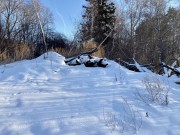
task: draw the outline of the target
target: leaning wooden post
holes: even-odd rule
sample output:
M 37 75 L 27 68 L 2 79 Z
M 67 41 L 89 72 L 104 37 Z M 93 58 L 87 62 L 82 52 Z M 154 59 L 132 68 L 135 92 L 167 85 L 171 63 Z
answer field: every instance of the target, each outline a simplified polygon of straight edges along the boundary
M 47 53 L 48 56 L 47 46 L 47 43 L 46 43 L 44 31 L 42 25 L 39 13 L 38 13 L 34 0 L 32 0 L 33 5 L 37 16 L 40 27 L 43 38 L 43 41 L 45 46 L 45 50 Z M 44 58 L 46 58 L 45 54 L 44 53 Z

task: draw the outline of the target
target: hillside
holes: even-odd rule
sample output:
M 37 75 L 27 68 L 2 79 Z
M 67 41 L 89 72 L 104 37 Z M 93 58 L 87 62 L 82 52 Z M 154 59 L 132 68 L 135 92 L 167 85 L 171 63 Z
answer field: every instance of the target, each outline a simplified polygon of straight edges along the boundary
M 137 73 L 127 70 L 116 63 L 112 61 L 108 60 L 109 65 L 105 68 L 96 67 L 90 68 L 83 65 L 75 66 L 67 66 L 64 62 L 64 57 L 54 52 L 48 52 L 48 59 L 44 59 L 43 55 L 33 60 L 26 60 L 0 66 L 0 134 L 3 135 L 121 135 L 119 134 L 128 135 L 136 134 L 141 135 L 175 135 L 180 134 L 180 119 L 179 115 L 180 105 L 180 86 L 174 83 L 174 80 L 179 80 L 176 77 L 170 78 L 163 77 L 150 72 Z M 147 92 L 146 81 L 148 81 L 153 84 L 159 83 L 160 88 L 168 92 L 168 105 L 161 102 L 163 99 L 159 102 L 150 102 Z M 139 98 L 148 99 L 145 101 Z

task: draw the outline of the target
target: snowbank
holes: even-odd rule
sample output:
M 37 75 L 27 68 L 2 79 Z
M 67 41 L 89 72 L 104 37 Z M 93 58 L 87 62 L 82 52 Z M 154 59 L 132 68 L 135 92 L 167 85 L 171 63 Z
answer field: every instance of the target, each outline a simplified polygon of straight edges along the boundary
M 174 84 L 172 78 L 168 79 L 162 76 L 158 76 L 152 73 L 140 72 L 142 73 L 137 73 L 128 70 L 122 67 L 115 62 L 108 60 L 106 61 L 111 65 L 106 68 L 96 67 L 98 68 L 87 68 L 83 65 L 77 66 L 67 66 L 64 62 L 65 58 L 62 56 L 54 52 L 49 52 L 46 59 L 44 59 L 44 55 L 32 60 L 26 60 L 13 63 L 6 65 L 4 70 L 4 65 L 0 65 L 0 133 L 3 135 L 15 135 L 19 134 L 38 135 L 75 135 L 73 134 L 84 135 L 86 134 L 91 135 L 117 135 L 122 134 L 126 135 L 135 134 L 141 135 L 152 134 L 173 135 L 180 134 L 179 123 L 180 119 L 179 115 L 180 105 L 180 92 L 179 85 Z M 154 76 L 159 78 L 165 83 L 161 84 L 170 88 L 169 96 L 170 100 L 169 105 L 167 106 L 156 104 L 150 104 L 148 105 L 137 99 L 134 93 L 138 91 L 143 92 L 145 91 L 145 87 L 142 82 L 143 79 L 148 76 Z

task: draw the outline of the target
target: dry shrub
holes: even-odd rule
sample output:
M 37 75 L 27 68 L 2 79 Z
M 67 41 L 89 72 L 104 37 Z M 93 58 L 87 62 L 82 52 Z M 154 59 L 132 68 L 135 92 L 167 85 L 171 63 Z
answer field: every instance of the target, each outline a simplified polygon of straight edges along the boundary
M 166 86 L 168 85 L 166 84 L 165 84 L 157 77 L 153 77 L 147 76 L 147 78 L 146 76 L 142 82 L 145 87 L 145 94 L 140 93 L 140 91 L 136 91 L 138 92 L 135 94 L 138 98 L 139 99 L 148 104 L 150 102 L 155 103 L 168 105 L 169 103 L 169 92 L 170 88 Z
M 0 52 L 0 63 L 8 63 L 10 57 L 8 52 L 7 47 L 5 50 Z
M 94 53 L 93 52 L 93 56 L 100 57 L 105 57 L 105 52 L 103 48 L 101 46 L 98 51 Z
M 82 46 L 78 47 L 77 46 L 73 46 L 65 48 L 52 48 L 47 51 L 54 51 L 64 56 L 65 57 L 71 57 L 79 55 L 80 53 L 88 51 L 97 47 L 98 45 L 95 41 L 91 40 L 89 40 L 84 42 L 83 41 Z M 105 53 L 104 48 L 99 48 L 97 52 L 96 52 L 91 55 L 98 57 L 104 57 L 105 55 Z
M 0 52 L 0 64 L 6 64 L 7 63 L 13 62 L 15 60 L 13 59 L 12 54 L 13 52 L 12 52 L 12 49 L 10 49 L 10 47 L 5 48 L 4 50 L 1 50 L 1 52 Z M 11 51 L 10 51 L 11 50 Z M 12 52 L 12 53 L 11 53 Z
M 122 97 L 121 102 L 118 102 L 116 105 L 119 111 L 117 112 L 120 114 L 114 114 L 111 112 L 105 112 L 103 109 L 103 114 L 104 120 L 106 124 L 106 125 L 111 131 L 118 130 L 121 132 L 119 133 L 123 133 L 129 130 L 131 130 L 137 133 L 141 127 L 142 125 L 142 117 L 139 111 L 134 108 L 128 101 L 128 100 Z
M 66 56 L 68 54 L 68 50 L 63 48 L 52 48 L 47 50 L 49 51 L 47 52 L 52 52 L 50 51 L 55 52 L 56 52 L 62 55 L 62 56 Z
M 49 51 L 53 51 L 58 53 L 65 57 L 69 57 L 79 54 L 81 52 L 80 49 L 79 49 L 75 47 L 73 48 L 68 49 L 70 48 L 54 48 L 47 50 Z
M 92 40 L 88 40 L 88 41 L 83 42 L 83 45 L 81 49 L 82 51 L 86 51 L 96 48 L 98 45 L 98 43 Z M 104 48 L 100 47 L 102 48 L 99 48 L 97 52 L 93 53 L 93 56 L 100 57 L 104 57 L 105 55 L 105 53 Z
M 54 51 L 66 57 L 70 57 L 75 56 L 81 53 L 81 52 L 85 52 L 95 48 L 97 47 L 97 43 L 91 40 L 84 42 L 82 46 L 80 47 L 63 48 L 52 48 L 47 51 Z M 99 48 L 97 52 L 96 52 L 91 55 L 98 57 L 104 57 L 104 55 L 105 53 L 103 48 Z
M 17 44 L 15 45 L 11 45 L 10 47 L 10 45 L 0 52 L 0 63 L 3 64 L 12 62 L 20 60 L 33 58 L 34 54 L 33 54 L 32 50 L 29 45 L 25 44 Z
M 30 48 L 27 44 L 18 44 L 20 45 L 16 45 L 14 48 L 14 56 L 15 60 L 19 60 L 32 58 L 33 56 L 32 57 L 32 52 Z

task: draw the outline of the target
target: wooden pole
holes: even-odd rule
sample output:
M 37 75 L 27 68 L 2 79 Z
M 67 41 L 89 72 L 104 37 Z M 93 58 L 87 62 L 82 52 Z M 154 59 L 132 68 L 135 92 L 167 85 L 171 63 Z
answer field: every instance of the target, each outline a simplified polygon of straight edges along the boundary
M 46 43 L 44 31 L 42 25 L 39 13 L 38 13 L 34 0 L 32 0 L 33 5 L 37 16 L 40 27 L 43 38 L 43 41 L 45 46 L 45 50 L 47 53 L 48 56 L 47 47 L 47 43 Z M 45 54 L 44 57 L 45 58 L 46 58 Z

